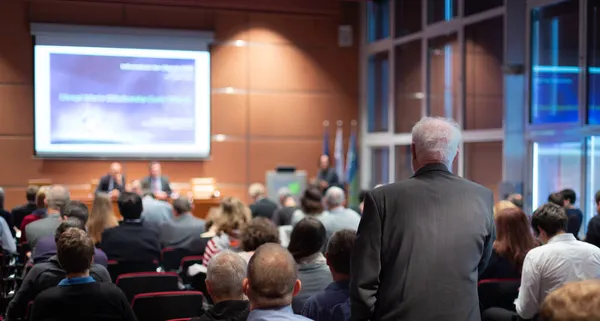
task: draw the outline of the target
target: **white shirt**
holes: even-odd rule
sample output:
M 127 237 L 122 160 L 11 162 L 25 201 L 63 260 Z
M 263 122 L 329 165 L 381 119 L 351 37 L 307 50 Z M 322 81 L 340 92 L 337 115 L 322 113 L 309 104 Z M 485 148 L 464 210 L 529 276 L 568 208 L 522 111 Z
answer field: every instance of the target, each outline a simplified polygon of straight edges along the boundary
M 576 240 L 570 232 L 552 237 L 547 244 L 530 250 L 526 256 L 523 265 L 520 289 L 518 297 L 515 302 L 517 312 L 522 319 L 531 319 L 537 314 L 543 301 L 548 294 L 566 283 L 591 279 L 600 279 L 600 248 L 590 244 Z

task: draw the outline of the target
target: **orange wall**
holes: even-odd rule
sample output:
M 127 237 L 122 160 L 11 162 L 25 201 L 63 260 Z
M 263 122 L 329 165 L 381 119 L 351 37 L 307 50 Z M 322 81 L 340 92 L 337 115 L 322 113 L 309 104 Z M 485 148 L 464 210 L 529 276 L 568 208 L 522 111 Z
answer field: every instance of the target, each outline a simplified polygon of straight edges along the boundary
M 295 11 L 303 13 L 282 13 L 282 6 L 276 7 L 277 1 L 256 1 L 263 5 L 256 10 L 231 10 L 218 8 L 237 1 L 197 1 L 211 4 L 203 7 L 178 7 L 158 5 L 164 1 L 155 0 L 156 5 L 139 4 L 143 1 L 129 0 L 138 4 L 102 3 L 92 1 L 38 0 L 0 0 L 0 143 L 0 169 L 0 184 L 6 191 L 6 208 L 23 202 L 25 189 L 29 179 L 46 178 L 55 183 L 68 185 L 75 197 L 87 195 L 91 179 L 100 177 L 106 172 L 110 161 L 42 160 L 33 158 L 33 79 L 32 44 L 28 29 L 31 22 L 209 30 L 215 32 L 215 44 L 212 49 L 212 135 L 225 134 L 225 141 L 213 141 L 211 159 L 207 161 L 185 162 L 163 162 L 163 172 L 175 182 L 189 182 L 190 177 L 215 177 L 223 194 L 246 198 L 246 188 L 251 182 L 264 181 L 266 171 L 281 163 L 308 170 L 310 176 L 316 175 L 316 161 L 321 150 L 322 122 L 344 120 L 345 133 L 349 133 L 349 123 L 358 116 L 358 6 L 354 4 L 338 4 L 332 6 L 332 1 L 290 1 L 304 6 Z M 339 48 L 337 44 L 337 27 L 341 24 L 353 24 L 355 44 L 352 48 Z M 129 181 L 147 174 L 147 161 L 123 161 Z M 241 47 L 235 46 L 234 40 L 248 41 L 250 45 Z M 222 93 L 227 86 L 236 89 L 235 94 Z

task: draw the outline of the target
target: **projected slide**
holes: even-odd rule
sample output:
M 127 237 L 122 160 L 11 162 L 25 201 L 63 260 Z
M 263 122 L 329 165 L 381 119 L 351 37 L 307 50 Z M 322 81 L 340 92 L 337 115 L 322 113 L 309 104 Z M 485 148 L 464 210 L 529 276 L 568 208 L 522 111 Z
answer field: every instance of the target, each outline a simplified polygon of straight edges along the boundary
M 210 138 L 210 60 L 208 52 L 53 46 L 35 46 L 35 101 L 36 153 L 41 156 L 76 157 L 137 157 L 202 158 L 209 156 Z

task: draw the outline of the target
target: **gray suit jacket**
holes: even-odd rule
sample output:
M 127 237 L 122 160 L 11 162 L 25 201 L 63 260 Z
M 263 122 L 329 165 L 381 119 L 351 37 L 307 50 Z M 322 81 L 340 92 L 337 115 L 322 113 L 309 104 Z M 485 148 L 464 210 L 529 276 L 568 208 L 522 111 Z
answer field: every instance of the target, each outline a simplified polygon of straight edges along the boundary
M 25 230 L 27 240 L 30 245 L 31 249 L 33 249 L 39 239 L 47 236 L 54 235 L 57 228 L 61 223 L 59 219 L 61 215 L 57 214 L 52 214 L 47 217 L 33 222 L 27 225 Z
M 167 176 L 160 176 L 161 186 L 162 191 L 168 193 L 166 194 L 171 194 L 172 192 L 170 185 L 169 180 Z M 145 176 L 141 181 L 142 189 L 152 192 L 151 187 L 151 183 L 152 181 L 150 176 Z
M 479 321 L 480 317 L 477 288 L 478 274 L 483 271 L 491 254 L 495 233 L 493 218 L 493 194 L 489 189 L 454 175 L 443 164 L 431 164 L 418 170 L 411 179 L 377 188 L 366 195 L 364 209 L 352 255 L 350 296 L 351 300 L 351 320 Z
M 179 217 L 173 219 L 162 224 L 160 230 L 160 242 L 162 247 L 184 248 L 188 248 L 192 241 L 200 237 L 201 234 L 205 232 L 205 221 L 194 217 L 191 213 L 186 213 Z

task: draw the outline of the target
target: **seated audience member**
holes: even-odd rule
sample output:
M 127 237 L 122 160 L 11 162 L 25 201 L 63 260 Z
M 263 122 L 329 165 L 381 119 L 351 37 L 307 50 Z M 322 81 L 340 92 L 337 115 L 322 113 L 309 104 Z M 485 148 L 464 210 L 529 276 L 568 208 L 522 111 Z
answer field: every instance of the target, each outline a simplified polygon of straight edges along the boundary
M 85 220 L 88 216 L 86 205 L 79 202 L 73 202 L 65 208 L 65 216 L 66 220 L 63 220 L 56 230 L 55 234 L 56 235 L 42 238 L 38 241 L 37 245 L 32 254 L 33 263 L 36 264 L 47 261 L 57 253 L 57 241 L 60 235 L 68 228 L 78 228 L 85 231 Z M 105 253 L 99 249 L 95 249 L 94 263 L 107 267 L 107 258 Z
M 314 217 L 321 220 L 329 214 L 325 211 L 322 200 L 323 196 L 322 192 L 318 188 L 310 187 L 305 190 L 303 195 L 300 201 L 300 208 L 295 211 L 292 216 L 291 225 L 294 225 L 307 216 Z
M 491 256 L 487 266 L 479 278 L 486 279 L 520 278 L 523 262 L 527 253 L 537 245 L 535 240 L 530 230 L 529 221 L 524 212 L 514 205 L 512 208 L 506 208 L 495 213 L 496 234 L 496 238 Z
M 359 204 L 353 209 L 362 216 L 362 214 L 364 206 L 364 202 L 366 195 L 368 191 L 366 190 L 361 190 L 359 193 L 358 198 Z
M 331 237 L 331 235 L 337 231 L 344 229 L 357 230 L 360 222 L 360 215 L 353 210 L 345 207 L 345 202 L 346 202 L 344 190 L 338 187 L 334 186 L 329 188 L 325 194 L 325 202 L 327 206 L 329 215 L 323 218 L 322 221 L 327 233 L 327 238 Z
M 95 194 L 101 193 L 105 193 L 113 197 L 118 197 L 121 193 L 125 191 L 125 177 L 122 173 L 122 167 L 120 163 L 115 162 L 110 165 L 110 169 L 108 173 L 100 178 Z
M 26 275 L 20 287 L 16 292 L 14 297 L 9 303 L 7 311 L 7 320 L 14 321 L 25 318 L 26 313 L 29 302 L 33 301 L 41 291 L 57 286 L 61 280 L 65 278 L 67 274 L 60 263 L 58 258 L 55 254 L 46 262 L 35 264 Z M 109 274 L 105 267 L 94 263 L 89 270 L 89 275 L 98 282 L 102 282 L 111 283 L 111 279 Z
M 99 247 L 106 253 L 108 259 L 123 262 L 151 262 L 159 259 L 161 250 L 157 231 L 151 228 L 145 227 L 142 223 L 140 218 L 143 210 L 142 201 L 139 195 L 131 192 L 123 192 L 118 200 L 118 206 L 123 219 L 119 226 L 105 230 L 102 234 L 102 240 Z
M 504 200 L 495 203 L 493 209 L 494 216 L 499 212 L 506 209 L 514 209 L 518 207 L 511 202 Z
M 251 211 L 252 218 L 259 217 L 264 217 L 268 219 L 272 219 L 274 213 L 278 207 L 276 203 L 268 199 L 266 195 L 266 191 L 264 185 L 258 183 L 254 183 L 249 186 L 248 193 L 253 202 L 249 207 Z
M 250 313 L 247 319 L 249 321 L 260 321 L 311 320 L 300 315 L 294 314 L 290 306 L 292 299 L 301 289 L 301 282 L 297 276 L 297 268 L 294 259 L 287 250 L 278 244 L 269 243 L 261 246 L 255 253 L 248 264 L 247 275 L 243 282 L 243 289 L 250 302 Z
M 561 193 L 557 192 L 555 193 L 553 193 L 548 196 L 548 202 L 559 206 L 562 207 L 564 207 L 564 197 Z
M 564 205 L 567 216 L 568 217 L 567 232 L 573 234 L 579 240 L 579 233 L 583 220 L 583 214 L 580 209 L 575 207 L 576 198 L 576 194 L 574 190 L 570 189 L 565 189 L 560 192 L 564 199 Z
M 82 229 L 69 229 L 61 234 L 57 242 L 57 258 L 66 273 L 66 278 L 60 281 L 57 287 L 48 289 L 40 293 L 35 299 L 32 310 L 30 320 L 35 321 L 76 320 L 111 320 L 136 321 L 136 318 L 124 293 L 115 285 L 109 282 L 99 284 L 90 274 L 94 252 L 94 242 Z
M 248 262 L 249 260 L 259 246 L 268 243 L 280 243 L 279 236 L 279 230 L 272 221 L 264 217 L 255 217 L 246 228 L 242 230 L 240 237 L 242 253 L 241 251 L 239 255 Z
M 599 216 L 600 210 L 600 190 L 595 195 L 596 211 L 597 215 L 590 219 L 585 239 L 585 241 L 598 247 L 600 247 L 600 214 Z
M 294 299 L 292 307 L 295 313 L 301 313 L 302 308 L 309 297 L 325 289 L 331 283 L 333 279 L 325 258 L 322 253 L 326 240 L 326 232 L 322 223 L 317 219 L 313 217 L 306 217 L 295 225 L 291 234 L 290 241 L 288 248 L 298 265 L 298 277 L 302 283 L 302 288 Z
M 155 199 L 154 195 L 148 190 L 142 190 L 140 181 L 134 181 L 132 184 L 132 191 L 142 197 L 143 212 L 141 218 L 144 224 L 144 225 L 157 229 L 163 223 L 172 219 L 172 206 L 167 202 Z
M 45 201 L 47 205 L 47 217 L 29 223 L 26 227 L 25 231 L 27 240 L 29 243 L 31 248 L 34 249 L 38 240 L 41 238 L 54 235 L 56 229 L 61 221 L 61 214 L 70 201 L 70 196 L 68 191 L 65 187 L 58 185 L 54 185 L 47 191 Z
M 356 238 L 356 230 L 343 229 L 335 232 L 330 239 L 327 248 L 326 259 L 334 281 L 330 284 L 321 292 L 310 297 L 303 307 L 302 314 L 310 319 L 317 321 L 341 321 L 346 319 L 334 319 L 333 311 L 335 307 L 349 300 L 350 264 L 351 254 L 354 242 Z
M 596 280 L 585 281 L 569 283 L 549 294 L 544 301 L 541 308 L 540 317 L 540 321 L 591 321 L 600 320 L 600 281 Z
M 13 238 L 16 237 L 16 232 L 14 222 L 14 220 L 11 212 L 7 211 L 4 207 L 5 197 L 4 189 L 0 186 L 0 217 L 4 219 L 9 229 L 9 231 Z
M 160 199 L 165 199 L 172 194 L 172 190 L 170 186 L 169 180 L 167 176 L 162 175 L 161 165 L 158 161 L 154 161 L 150 163 L 149 171 L 149 175 L 145 177 L 141 180 L 141 186 L 144 190 L 148 191 Z
M 21 243 L 27 242 L 26 233 L 26 227 L 32 222 L 45 218 L 47 215 L 46 193 L 49 191 L 50 187 L 48 186 L 43 186 L 39 188 L 39 189 L 36 195 L 36 204 L 37 208 L 32 212 L 24 217 L 20 225 L 21 235 Z
M 240 252 L 240 240 L 239 242 L 240 233 L 248 224 L 251 218 L 251 213 L 249 208 L 240 200 L 236 198 L 229 197 L 222 200 L 220 205 L 219 214 L 216 219 L 215 224 L 217 227 L 216 235 L 208 241 L 204 254 L 203 265 L 206 266 L 212 257 L 221 251 L 228 249 L 236 252 Z
M 521 209 L 523 209 L 523 198 L 521 194 L 510 194 L 507 198 L 507 200 L 511 202 L 516 206 Z
M 218 228 L 215 222 L 220 214 L 220 210 L 219 207 L 213 207 L 209 209 L 205 222 L 205 232 L 194 238 L 191 242 L 189 248 L 192 255 L 196 255 L 200 256 L 204 255 L 205 250 L 208 243 L 213 237 L 217 235 Z
M 246 273 L 246 261 L 235 253 L 226 250 L 214 256 L 208 265 L 205 284 L 208 293 L 215 305 L 210 308 L 200 317 L 192 318 L 192 321 L 215 321 L 219 320 L 236 321 L 243 321 L 247 319 L 249 311 L 249 303 L 244 297 L 242 286 Z
M 567 283 L 572 282 L 600 278 L 600 249 L 584 242 L 577 241 L 571 233 L 566 233 L 568 219 L 563 208 L 555 204 L 547 203 L 538 208 L 533 214 L 531 223 L 534 231 L 543 245 L 529 251 L 524 260 L 519 294 L 515 304 L 518 316 L 524 319 L 533 319 L 538 313 L 542 303 L 548 294 Z M 484 311 L 484 320 L 497 320 L 508 319 L 505 311 L 501 312 L 494 308 Z
M 22 222 L 24 217 L 32 213 L 37 209 L 36 200 L 36 196 L 38 192 L 39 187 L 35 185 L 31 185 L 27 187 L 26 194 L 26 203 L 18 206 L 12 209 L 11 213 L 14 221 L 15 227 L 20 228 Z
M 288 188 L 284 187 L 278 190 L 280 206 L 273 215 L 272 220 L 277 226 L 282 226 L 291 225 L 292 216 L 295 210 L 297 210 L 297 205 L 296 201 Z
M 104 230 L 118 226 L 118 221 L 113 211 L 113 205 L 109 195 L 105 193 L 96 193 L 96 194 L 92 203 L 92 207 L 89 219 L 86 224 L 87 231 L 94 242 L 94 244 L 100 244 Z
M 173 219 L 162 224 L 160 228 L 160 242 L 163 247 L 185 248 L 189 248 L 192 241 L 205 231 L 205 224 L 204 220 L 198 219 L 191 214 L 192 206 L 191 200 L 186 197 L 182 196 L 173 201 Z

